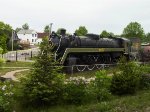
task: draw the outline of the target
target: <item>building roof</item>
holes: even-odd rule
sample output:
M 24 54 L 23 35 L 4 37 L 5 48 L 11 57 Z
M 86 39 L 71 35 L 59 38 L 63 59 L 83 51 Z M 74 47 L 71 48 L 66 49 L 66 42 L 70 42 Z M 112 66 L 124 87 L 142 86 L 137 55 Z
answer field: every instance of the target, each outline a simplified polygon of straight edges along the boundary
M 36 33 L 38 34 L 38 38 L 43 38 L 50 35 L 48 34 L 50 33 Z
M 17 34 L 31 34 L 35 32 L 36 31 L 29 29 L 30 30 L 25 30 L 24 29 L 20 30 Z

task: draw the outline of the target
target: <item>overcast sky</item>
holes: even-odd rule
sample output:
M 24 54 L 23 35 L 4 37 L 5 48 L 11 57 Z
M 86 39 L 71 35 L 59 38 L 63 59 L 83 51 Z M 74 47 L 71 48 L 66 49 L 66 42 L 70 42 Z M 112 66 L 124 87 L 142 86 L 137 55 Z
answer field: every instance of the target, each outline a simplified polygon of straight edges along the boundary
M 90 33 L 97 33 L 99 34 L 102 30 L 106 30 L 110 32 L 112 32 L 116 34 L 121 34 L 123 30 L 123 28 L 127 26 L 126 25 L 132 21 L 136 21 L 140 23 L 144 29 L 146 33 L 150 31 L 150 0 L 0 0 L 0 21 L 2 21 L 11 25 L 14 29 L 17 27 L 21 27 L 23 23 L 28 23 L 31 29 L 33 29 L 39 32 L 43 32 L 44 26 L 48 24 L 53 23 L 53 30 L 56 30 L 61 27 L 66 28 L 68 32 L 72 33 L 81 25 L 86 26 L 86 27 Z

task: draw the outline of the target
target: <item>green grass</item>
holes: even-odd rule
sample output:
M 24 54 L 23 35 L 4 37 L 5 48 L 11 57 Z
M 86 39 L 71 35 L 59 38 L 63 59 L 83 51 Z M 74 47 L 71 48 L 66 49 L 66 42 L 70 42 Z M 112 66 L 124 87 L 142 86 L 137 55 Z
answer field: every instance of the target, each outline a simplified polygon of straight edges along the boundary
M 31 67 L 33 63 L 31 62 L 7 62 L 5 63 L 4 63 L 2 67 L 11 67 L 9 68 L 0 68 L 0 76 L 4 75 L 8 72 L 21 69 L 23 68 L 10 68 L 13 67 Z M 25 71 L 25 73 L 26 73 L 26 72 Z
M 8 72 L 16 70 L 19 70 L 21 68 L 0 68 L 0 76 L 4 75 Z
M 19 62 L 14 61 L 10 62 L 7 62 L 3 64 L 3 67 L 31 67 L 33 63 L 34 62 Z
M 24 71 L 15 73 L 15 77 L 18 79 L 25 76 L 26 75 L 30 73 L 30 70 L 26 70 L 28 71 Z
M 120 96 L 122 97 L 114 96 L 114 98 L 112 100 L 104 102 L 98 103 L 87 104 L 78 106 L 74 105 L 68 105 L 54 106 L 50 107 L 36 108 L 28 107 L 23 109 L 19 108 L 15 109 L 16 111 L 17 112 L 150 112 L 150 90 L 143 90 L 145 91 L 141 91 L 136 94 L 132 96 Z
M 20 107 L 19 102 L 16 102 L 14 111 L 15 110 L 17 112 L 150 112 L 150 90 L 145 90 L 137 92 L 137 94 L 124 96 L 113 96 L 111 97 L 113 98 L 108 101 L 103 102 L 99 103 L 97 102 L 89 104 L 84 104 L 79 106 L 75 105 L 65 105 L 41 107 L 37 108 L 39 107 L 34 108 L 32 107 L 23 107 L 25 108 Z M 93 71 L 87 71 L 73 74 L 72 76 L 85 76 L 86 78 L 94 76 L 97 70 Z M 116 67 L 107 69 L 107 74 L 114 73 L 112 72 L 119 70 Z M 21 76 L 23 76 L 29 73 L 31 71 L 24 71 L 26 72 L 21 72 L 16 74 L 18 78 Z M 68 73 L 66 76 L 67 78 L 71 76 Z M 148 68 L 145 69 L 148 70 Z

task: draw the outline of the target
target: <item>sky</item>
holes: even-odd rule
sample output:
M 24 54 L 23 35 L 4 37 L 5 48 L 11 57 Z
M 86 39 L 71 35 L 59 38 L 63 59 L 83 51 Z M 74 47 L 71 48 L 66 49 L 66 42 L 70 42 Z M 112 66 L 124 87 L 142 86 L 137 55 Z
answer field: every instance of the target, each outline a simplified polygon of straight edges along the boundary
M 145 33 L 150 32 L 150 0 L 0 0 L 0 21 L 4 21 L 3 22 L 11 25 L 14 29 L 17 27 L 22 27 L 23 23 L 28 23 L 31 29 L 33 29 L 37 31 L 38 32 L 42 32 L 45 26 L 51 23 L 53 23 L 52 30 L 56 31 L 59 28 L 63 28 L 67 29 L 67 32 L 72 33 L 80 26 L 85 26 L 88 30 L 89 33 L 93 33 L 100 34 L 101 31 L 106 30 L 109 32 L 113 32 L 115 34 L 120 34 L 122 33 L 124 28 L 131 22 L 135 22 L 135 21 L 141 24 L 144 29 Z

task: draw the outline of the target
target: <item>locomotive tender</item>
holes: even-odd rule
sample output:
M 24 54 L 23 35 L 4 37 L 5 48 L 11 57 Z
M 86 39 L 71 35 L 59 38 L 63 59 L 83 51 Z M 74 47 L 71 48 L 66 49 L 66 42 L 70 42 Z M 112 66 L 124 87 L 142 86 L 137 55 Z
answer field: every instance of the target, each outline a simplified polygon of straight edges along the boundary
M 131 44 L 129 40 L 124 38 L 111 38 L 113 37 L 107 38 L 100 38 L 99 35 L 93 34 L 88 34 L 85 36 L 76 36 L 75 34 L 73 35 L 67 36 L 65 32 L 66 32 L 65 30 L 61 30 L 61 34 L 59 35 L 58 35 L 54 32 L 53 31 L 50 37 L 50 42 L 52 46 L 53 44 L 53 50 L 55 53 L 55 59 L 60 62 L 60 64 L 64 65 L 64 66 L 83 65 L 105 64 L 109 64 L 116 63 L 118 59 L 122 56 L 128 57 L 126 58 L 129 59 L 131 47 Z

